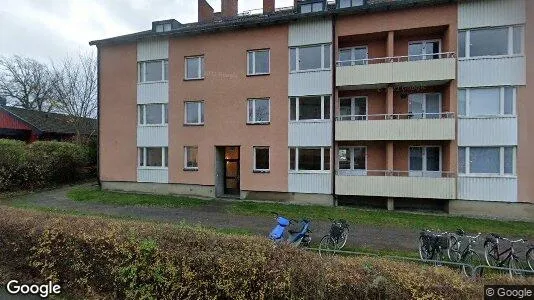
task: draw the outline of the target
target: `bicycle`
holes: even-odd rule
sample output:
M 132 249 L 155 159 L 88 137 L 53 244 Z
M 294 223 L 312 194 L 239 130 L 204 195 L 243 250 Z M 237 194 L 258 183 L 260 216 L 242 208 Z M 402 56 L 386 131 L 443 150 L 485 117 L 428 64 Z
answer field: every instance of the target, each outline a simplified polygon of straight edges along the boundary
M 349 230 L 349 225 L 345 220 L 341 219 L 339 220 L 329 219 L 332 223 L 329 234 L 325 235 L 321 240 L 319 246 L 319 254 L 322 255 L 324 251 L 327 254 L 335 254 L 335 250 L 341 250 L 345 245 L 347 241 Z
M 487 237 L 484 243 L 484 253 L 486 262 L 488 266 L 507 268 L 509 271 L 510 277 L 517 276 L 522 276 L 524 275 L 521 269 L 519 258 L 516 254 L 516 252 L 514 248 L 514 244 L 519 243 L 523 243 L 526 241 L 522 239 L 516 240 L 511 240 L 492 233 L 490 237 Z M 501 252 L 499 250 L 499 240 L 503 240 L 510 243 L 510 247 L 506 249 Z M 504 260 L 500 258 L 504 256 Z
M 419 252 L 421 260 L 428 260 L 443 261 L 444 254 L 443 253 L 444 250 L 448 249 L 450 242 L 450 235 L 448 232 L 438 233 L 433 232 L 429 230 L 424 230 L 420 232 L 419 243 Z
M 450 245 L 448 249 L 448 256 L 451 261 L 456 262 L 463 263 L 462 268 L 462 273 L 468 277 L 472 277 L 474 271 L 473 267 L 478 264 L 478 262 L 482 261 L 479 254 L 473 250 L 473 246 L 481 235 L 481 233 L 476 234 L 478 235 L 472 236 L 466 235 L 463 230 L 459 229 L 456 233 L 456 235 L 451 235 L 449 241 L 450 241 Z M 467 242 L 466 246 L 462 248 L 462 244 L 466 241 Z
M 530 248 L 526 253 L 526 261 L 531 270 L 534 271 L 534 244 L 531 244 Z

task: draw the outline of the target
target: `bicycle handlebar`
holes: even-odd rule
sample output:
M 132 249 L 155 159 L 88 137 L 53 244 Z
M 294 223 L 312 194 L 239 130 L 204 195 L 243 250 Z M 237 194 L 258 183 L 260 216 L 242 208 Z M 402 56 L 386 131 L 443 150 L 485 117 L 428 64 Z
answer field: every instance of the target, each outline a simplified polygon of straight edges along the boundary
M 492 233 L 491 236 L 495 237 L 494 238 L 507 241 L 513 244 L 518 243 L 524 243 L 528 241 L 524 239 L 512 240 L 508 238 L 502 237 L 496 234 Z

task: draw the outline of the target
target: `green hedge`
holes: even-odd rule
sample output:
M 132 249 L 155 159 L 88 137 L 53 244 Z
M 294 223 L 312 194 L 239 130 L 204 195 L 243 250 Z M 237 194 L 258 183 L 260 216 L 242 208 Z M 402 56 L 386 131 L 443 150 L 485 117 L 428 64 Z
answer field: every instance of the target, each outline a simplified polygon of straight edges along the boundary
M 62 285 L 62 291 L 75 298 L 152 299 L 414 299 L 482 299 L 483 285 L 494 283 L 527 283 L 520 280 L 512 281 L 506 278 L 473 281 L 464 278 L 457 271 L 442 267 L 438 268 L 374 258 L 322 258 L 316 254 L 290 247 L 274 247 L 266 238 L 223 235 L 204 229 L 145 222 L 63 215 L 8 208 L 0 214 L 0 246 L 0 284 L 11 278 L 25 278 L 34 282 L 53 281 Z
M 50 185 L 69 183 L 83 178 L 93 171 L 88 172 L 94 163 L 92 157 L 92 151 L 90 147 L 78 144 L 62 142 L 44 141 L 40 141 L 30 144 L 12 140 L 4 140 L 0 139 L 0 192 L 23 188 L 27 189 L 40 188 Z

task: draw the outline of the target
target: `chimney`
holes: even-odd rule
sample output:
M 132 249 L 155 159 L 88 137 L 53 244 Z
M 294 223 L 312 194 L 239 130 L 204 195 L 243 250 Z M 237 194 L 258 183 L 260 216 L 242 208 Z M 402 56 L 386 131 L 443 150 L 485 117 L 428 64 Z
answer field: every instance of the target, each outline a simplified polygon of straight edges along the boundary
M 275 10 L 275 0 L 263 0 L 263 14 L 269 14 L 274 12 Z
M 221 0 L 221 9 L 222 17 L 224 18 L 233 17 L 237 15 L 238 11 L 238 0 Z
M 208 22 L 212 21 L 214 17 L 214 10 L 209 4 L 206 0 L 198 0 L 198 21 L 199 23 Z

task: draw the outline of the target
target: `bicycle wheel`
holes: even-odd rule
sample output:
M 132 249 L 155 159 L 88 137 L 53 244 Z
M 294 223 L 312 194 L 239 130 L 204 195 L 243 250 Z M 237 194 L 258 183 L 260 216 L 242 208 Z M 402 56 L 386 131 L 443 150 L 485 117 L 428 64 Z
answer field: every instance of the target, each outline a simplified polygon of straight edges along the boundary
M 451 236 L 449 240 L 449 246 L 447 250 L 447 255 L 449 260 L 453 262 L 457 262 L 459 261 L 461 257 L 460 250 L 460 244 L 458 238 L 454 236 Z
M 484 254 L 486 262 L 488 266 L 496 266 L 499 262 L 498 248 L 496 243 L 491 241 L 486 243 L 485 242 L 484 250 Z
M 319 254 L 322 256 L 330 256 L 335 254 L 336 247 L 336 243 L 334 241 L 330 236 L 331 235 L 325 235 L 321 240 L 319 246 Z
M 533 272 L 534 270 L 534 248 L 531 248 L 527 251 L 526 256 L 526 261 L 529 267 Z
M 470 277 L 477 275 L 477 276 L 480 274 L 474 274 L 474 268 L 479 265 L 481 261 L 482 261 L 480 256 L 475 251 L 471 250 L 464 256 L 461 262 L 470 266 L 467 266 L 463 265 L 462 268 L 462 272 L 465 276 Z
M 419 239 L 419 254 L 421 259 L 423 260 L 427 260 L 432 258 L 432 254 L 429 248 L 431 247 L 428 245 L 429 241 L 425 237 L 421 236 Z
M 347 241 L 349 233 L 349 228 L 344 228 L 343 232 L 342 232 L 340 237 L 338 241 L 338 246 L 337 244 L 339 250 L 343 248 L 345 245 Z
M 515 277 L 513 276 L 520 277 L 524 276 L 522 269 L 522 267 L 517 257 L 511 257 L 509 260 L 508 265 L 510 277 Z

